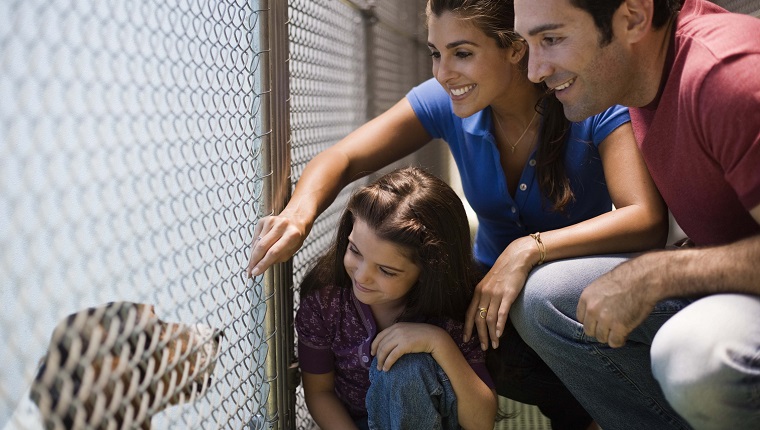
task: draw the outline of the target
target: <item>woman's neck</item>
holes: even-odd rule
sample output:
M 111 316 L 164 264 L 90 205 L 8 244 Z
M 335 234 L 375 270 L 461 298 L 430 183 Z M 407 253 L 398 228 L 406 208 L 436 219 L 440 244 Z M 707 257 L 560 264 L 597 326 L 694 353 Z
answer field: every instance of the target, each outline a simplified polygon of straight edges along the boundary
M 535 108 L 543 94 L 540 88 L 539 88 L 525 78 L 525 83 L 513 87 L 511 91 L 505 96 L 495 100 L 491 104 L 492 114 L 498 117 L 502 124 L 508 124 L 516 129 L 524 130 L 532 120 L 536 112 Z

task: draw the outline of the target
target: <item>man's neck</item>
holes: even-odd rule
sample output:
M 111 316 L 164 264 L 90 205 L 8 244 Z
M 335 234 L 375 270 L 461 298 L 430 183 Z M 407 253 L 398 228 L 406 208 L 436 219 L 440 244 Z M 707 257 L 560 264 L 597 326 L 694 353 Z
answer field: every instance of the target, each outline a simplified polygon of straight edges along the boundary
M 637 47 L 637 55 L 640 61 L 637 62 L 637 70 L 635 78 L 636 82 L 636 90 L 631 95 L 631 99 L 625 105 L 639 107 L 646 106 L 654 101 L 659 92 L 665 72 L 665 66 L 668 56 L 668 51 L 672 38 L 673 30 L 677 17 L 675 15 L 666 25 L 659 29 L 655 30 L 644 40 Z

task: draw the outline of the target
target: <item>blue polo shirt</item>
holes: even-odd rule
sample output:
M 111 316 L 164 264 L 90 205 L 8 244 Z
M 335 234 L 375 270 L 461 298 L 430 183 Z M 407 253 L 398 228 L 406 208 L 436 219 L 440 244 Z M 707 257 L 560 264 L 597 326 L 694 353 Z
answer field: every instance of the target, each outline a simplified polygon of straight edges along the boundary
M 598 146 L 614 129 L 631 120 L 626 107 L 616 106 L 580 122 L 572 123 L 566 154 L 566 170 L 576 199 L 562 213 L 551 211 L 551 203 L 541 196 L 535 168 L 535 149 L 525 166 L 514 199 L 509 193 L 492 130 L 492 115 L 489 107 L 466 118 L 460 118 L 454 114 L 449 96 L 436 79 L 430 79 L 411 90 L 406 96 L 420 121 L 431 136 L 446 140 L 459 170 L 466 199 L 477 215 L 479 225 L 474 248 L 475 258 L 490 268 L 502 252 L 514 240 L 534 232 L 552 230 L 575 224 L 612 210 L 612 204 L 606 184 Z

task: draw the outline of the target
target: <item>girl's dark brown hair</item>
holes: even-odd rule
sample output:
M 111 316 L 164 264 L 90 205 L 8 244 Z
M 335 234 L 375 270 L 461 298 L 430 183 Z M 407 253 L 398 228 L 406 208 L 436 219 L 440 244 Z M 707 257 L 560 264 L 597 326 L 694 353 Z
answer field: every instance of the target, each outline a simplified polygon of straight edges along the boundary
M 562 105 L 553 93 L 548 92 L 544 83 L 535 84 L 544 94 L 535 107 L 542 118 L 540 137 L 536 158 L 537 177 L 542 194 L 551 204 L 554 211 L 561 212 L 575 199 L 565 167 L 565 154 L 570 127 L 570 123 L 565 116 Z M 506 49 L 521 43 L 526 50 L 527 46 L 523 40 L 514 30 L 514 2 L 510 0 L 428 0 L 426 12 L 428 17 L 432 15 L 439 16 L 445 12 L 451 12 L 461 19 L 469 21 L 488 36 L 495 40 L 500 48 Z M 521 60 L 520 67 L 527 81 L 528 52 Z
M 361 219 L 381 238 L 405 248 L 407 256 L 422 269 L 416 284 L 408 293 L 406 308 L 398 320 L 402 321 L 422 317 L 445 317 L 464 322 L 464 316 L 479 278 L 472 255 L 469 226 L 463 205 L 457 194 L 444 181 L 419 168 L 409 166 L 384 175 L 372 183 L 355 191 L 340 219 L 334 243 L 309 271 L 301 285 L 301 297 L 328 284 L 351 289 L 351 281 L 344 267 L 343 260 L 348 244 L 348 238 L 356 219 Z

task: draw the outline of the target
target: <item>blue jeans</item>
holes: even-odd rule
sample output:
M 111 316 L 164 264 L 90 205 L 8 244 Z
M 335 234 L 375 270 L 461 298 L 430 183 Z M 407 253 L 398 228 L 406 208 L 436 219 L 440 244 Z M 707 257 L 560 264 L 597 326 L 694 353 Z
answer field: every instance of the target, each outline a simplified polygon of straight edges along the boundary
M 370 387 L 366 397 L 366 403 L 368 414 L 368 428 L 385 430 L 406 429 L 433 429 L 438 430 L 459 429 L 456 396 L 447 376 L 430 354 L 417 353 L 404 355 L 386 372 L 377 370 L 377 358 L 374 359 L 370 368 Z
M 720 294 L 703 298 L 688 306 L 665 323 L 656 336 L 652 346 L 653 374 L 662 387 L 666 397 L 676 410 L 696 429 L 760 429 L 760 297 L 734 294 Z
M 513 324 L 527 344 L 535 350 L 604 430 L 677 429 L 691 428 L 670 406 L 652 373 L 650 365 L 650 347 L 657 331 L 669 318 L 689 304 L 689 300 L 669 300 L 658 303 L 648 318 L 629 335 L 627 345 L 614 349 L 584 334 L 583 327 L 576 319 L 577 304 L 582 291 L 589 283 L 631 257 L 630 255 L 579 258 L 557 261 L 539 267 L 531 273 L 524 289 L 512 307 L 510 313 Z
M 487 353 L 487 367 L 495 383 L 497 393 L 501 396 L 523 403 L 537 406 L 543 415 L 549 418 L 552 430 L 586 430 L 591 422 L 592 418 L 553 372 L 533 350 L 520 337 L 512 323 L 508 320 L 497 349 L 489 349 Z

